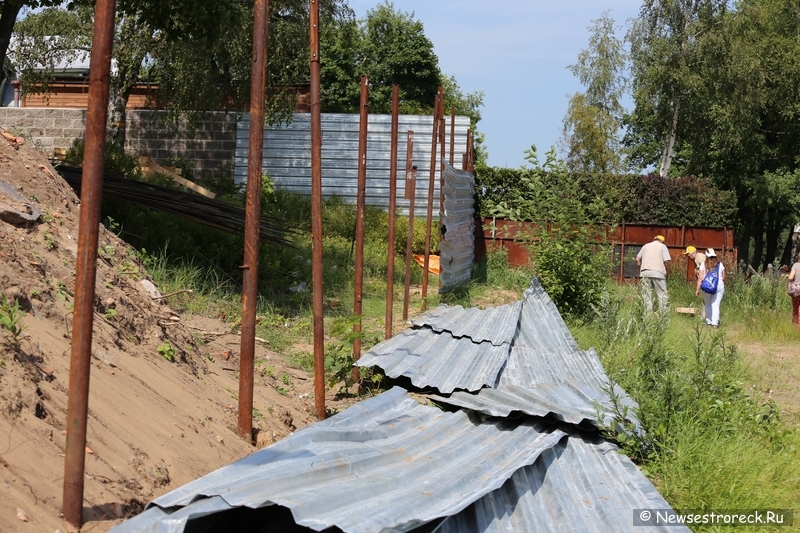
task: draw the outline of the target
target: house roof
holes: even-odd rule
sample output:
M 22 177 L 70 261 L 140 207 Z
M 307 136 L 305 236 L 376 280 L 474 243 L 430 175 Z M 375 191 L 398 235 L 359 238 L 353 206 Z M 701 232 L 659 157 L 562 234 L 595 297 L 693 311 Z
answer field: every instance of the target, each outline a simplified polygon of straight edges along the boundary
M 588 411 L 609 398 L 601 395 L 605 375 L 594 351 L 580 351 L 545 292 L 534 279 L 522 303 L 487 311 L 441 308 L 422 316 L 400 341 L 383 343 L 371 351 L 380 366 L 406 370 L 400 374 L 439 390 L 434 398 L 461 407 L 453 413 L 416 402 L 400 386 L 364 401 L 327 420 L 308 427 L 275 444 L 154 500 L 145 512 L 112 530 L 116 532 L 181 532 L 188 526 L 209 528 L 246 511 L 253 525 L 272 523 L 288 508 L 293 526 L 318 531 L 333 527 L 355 533 L 412 531 L 462 533 L 497 531 L 634 531 L 633 509 L 670 509 L 667 503 L 634 464 L 613 444 L 573 424 L 593 419 Z M 449 395 L 444 390 L 457 383 L 482 381 L 492 384 L 470 394 L 468 387 Z M 504 359 L 499 348 L 511 345 Z M 479 356 L 485 356 L 492 363 L 481 365 Z M 622 390 L 616 392 L 630 403 Z

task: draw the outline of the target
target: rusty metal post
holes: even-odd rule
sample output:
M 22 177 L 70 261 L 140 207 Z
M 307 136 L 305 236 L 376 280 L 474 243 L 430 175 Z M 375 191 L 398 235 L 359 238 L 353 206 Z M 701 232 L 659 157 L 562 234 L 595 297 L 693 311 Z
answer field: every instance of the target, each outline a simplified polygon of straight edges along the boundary
M 440 225 L 444 215 L 444 177 L 446 148 L 446 130 L 445 126 L 446 122 L 444 116 L 444 99 L 443 86 L 438 86 L 439 104 L 439 133 L 440 163 Z M 441 276 L 440 278 L 440 286 L 441 284 Z
M 66 427 L 65 470 L 63 486 L 62 507 L 64 518 L 71 525 L 79 528 L 82 524 L 85 460 L 94 303 L 99 225 L 102 191 L 107 112 L 116 2 L 112 0 L 98 0 L 96 5 L 90 69 L 88 110 L 87 108 L 77 259 Z
M 439 96 L 437 94 L 434 104 L 434 109 L 431 142 L 432 144 L 431 149 L 430 172 L 428 196 L 426 228 L 424 257 L 422 279 L 422 285 L 421 294 L 423 311 L 427 309 L 427 292 L 428 286 L 432 221 L 435 184 L 437 137 L 439 121 L 438 113 L 439 109 Z
M 456 114 L 455 105 L 451 106 L 450 129 L 450 136 L 449 159 L 449 164 L 454 167 L 455 134 L 455 122 Z
M 414 132 L 409 130 L 407 134 L 406 165 L 405 198 L 409 200 L 408 229 L 405 263 L 405 276 L 403 310 L 403 320 L 408 320 L 409 299 L 411 268 L 411 263 L 413 259 L 414 214 L 416 190 L 416 168 L 413 164 L 413 146 Z
M 444 230 L 445 204 L 445 183 L 444 179 L 445 171 L 446 143 L 446 123 L 444 113 L 444 97 L 443 86 L 438 86 L 439 102 L 439 120 L 440 118 L 439 131 L 440 163 L 440 206 L 439 221 L 437 228 L 439 235 L 439 242 L 446 239 L 446 234 L 441 230 Z M 440 260 L 440 270 L 438 278 L 438 286 L 441 290 L 442 282 L 442 278 L 441 274 L 444 267 Z
M 258 295 L 258 271 L 259 251 L 263 138 L 265 107 L 265 94 L 269 0 L 256 0 L 254 8 L 253 60 L 251 76 L 251 91 L 249 137 L 248 172 L 246 194 L 245 234 L 243 276 L 239 382 L 238 415 L 238 429 L 241 436 L 249 442 L 253 439 L 252 426 L 255 337 L 257 303 Z
M 360 108 L 359 149 L 358 161 L 357 186 L 355 262 L 354 297 L 354 314 L 360 318 L 354 326 L 353 330 L 356 335 L 353 344 L 353 356 L 356 361 L 361 357 L 361 340 L 358 335 L 361 331 L 361 325 L 363 281 L 363 256 L 365 225 L 366 164 L 367 152 L 368 112 L 368 79 L 365 75 L 361 77 Z M 360 375 L 357 367 L 353 367 L 353 375 L 355 382 L 360 382 Z
M 393 327 L 394 267 L 395 255 L 394 250 L 395 236 L 397 180 L 398 133 L 399 127 L 399 85 L 393 85 L 392 96 L 392 120 L 391 131 L 390 164 L 389 215 L 387 265 L 387 282 L 385 328 L 385 338 L 389 339 L 393 334 Z
M 320 421 L 326 418 L 325 399 L 324 352 L 323 265 L 322 236 L 322 189 L 321 166 L 321 124 L 320 91 L 319 20 L 319 0 L 310 0 L 310 100 L 311 122 L 311 163 L 312 199 L 312 290 L 314 361 L 314 383 L 316 415 Z
M 622 282 L 624 279 L 625 253 L 626 235 L 626 225 L 623 219 L 622 226 L 622 239 L 620 251 L 620 263 L 619 282 Z

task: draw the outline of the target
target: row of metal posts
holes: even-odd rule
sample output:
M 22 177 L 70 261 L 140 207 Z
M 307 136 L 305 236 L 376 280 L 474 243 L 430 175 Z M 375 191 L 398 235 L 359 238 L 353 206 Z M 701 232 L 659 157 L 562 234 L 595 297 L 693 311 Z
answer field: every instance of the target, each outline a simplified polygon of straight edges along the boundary
M 110 71 L 116 0 L 97 0 L 91 58 L 79 230 L 66 431 L 65 470 L 62 504 L 64 519 L 78 529 L 82 524 L 89 387 L 96 267 Z M 238 429 L 242 437 L 252 442 L 253 381 L 257 298 L 260 201 L 269 4 L 269 0 L 256 0 L 254 8 L 254 30 L 244 254 L 243 264 L 242 323 L 238 417 Z M 310 0 L 310 68 L 312 215 L 312 265 L 315 409 L 318 419 L 325 419 L 323 292 L 319 15 L 318 0 Z M 361 85 L 356 242 L 357 246 L 354 313 L 360 316 L 362 307 L 364 212 L 366 182 L 366 149 L 368 106 L 368 79 L 364 77 Z M 385 337 L 392 336 L 395 212 L 398 130 L 398 87 L 394 85 L 392 109 L 392 158 L 390 172 L 390 221 L 388 251 L 388 272 Z M 422 293 L 424 310 L 427 292 L 437 135 L 441 144 L 442 171 L 444 167 L 444 141 L 443 94 L 441 86 L 435 100 Z M 403 311 L 404 320 L 408 318 L 408 308 L 417 168 L 412 165 L 413 131 L 408 131 L 406 173 L 406 197 L 410 203 Z M 467 151 L 463 159 L 463 169 L 472 170 L 472 132 L 468 131 Z M 455 112 L 451 109 L 450 164 L 453 162 Z M 356 359 L 360 357 L 360 339 L 356 339 L 353 352 Z

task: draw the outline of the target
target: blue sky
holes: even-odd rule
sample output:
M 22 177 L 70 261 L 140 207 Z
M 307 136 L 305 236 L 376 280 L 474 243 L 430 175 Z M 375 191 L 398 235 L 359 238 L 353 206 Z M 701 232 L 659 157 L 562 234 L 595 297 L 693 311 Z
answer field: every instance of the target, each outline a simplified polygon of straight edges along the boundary
M 516 167 L 524 163 L 524 150 L 536 143 L 540 156 L 551 146 L 558 142 L 569 95 L 583 89 L 566 66 L 575 63 L 578 53 L 587 46 L 589 34 L 587 27 L 607 9 L 620 27 L 618 37 L 624 36 L 626 21 L 638 15 L 642 0 L 492 0 L 394 0 L 395 9 L 414 13 L 415 18 L 424 24 L 426 34 L 432 41 L 443 72 L 455 76 L 464 92 L 483 90 L 485 94 L 479 130 L 485 134 L 489 165 Z M 379 4 L 380 0 L 349 0 L 349 4 L 360 18 L 371 8 Z

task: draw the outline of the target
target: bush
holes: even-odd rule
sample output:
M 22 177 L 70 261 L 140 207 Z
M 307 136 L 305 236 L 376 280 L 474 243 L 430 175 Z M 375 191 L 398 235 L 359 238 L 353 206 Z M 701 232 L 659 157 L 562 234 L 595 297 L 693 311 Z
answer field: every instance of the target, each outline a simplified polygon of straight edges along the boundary
M 539 277 L 543 286 L 563 314 L 579 316 L 585 314 L 599 301 L 610 267 L 610 256 L 602 245 L 592 244 L 602 232 L 595 227 L 591 206 L 586 206 L 581 197 L 582 182 L 567 171 L 566 165 L 556 158 L 555 151 L 551 149 L 544 164 L 540 166 L 534 150 L 530 152 L 529 161 L 534 165 L 523 173 L 512 199 L 495 206 L 492 214 L 513 220 L 533 221 L 532 234 L 521 236 L 529 245 L 533 270 Z
M 127 153 L 120 147 L 114 144 L 107 143 L 105 148 L 104 169 L 105 173 L 116 175 L 123 178 L 130 179 L 141 180 L 142 176 L 137 157 Z M 83 139 L 77 138 L 66 152 L 64 161 L 67 165 L 78 166 L 82 166 L 84 157 L 84 143 Z
M 396 221 L 396 225 L 394 249 L 397 257 L 405 257 L 407 247 L 408 233 L 408 216 L 399 216 Z M 426 219 L 415 216 L 413 229 L 412 250 L 413 254 L 424 254 L 425 245 Z M 430 249 L 431 253 L 438 252 L 439 239 L 440 235 L 436 223 L 432 223 Z

